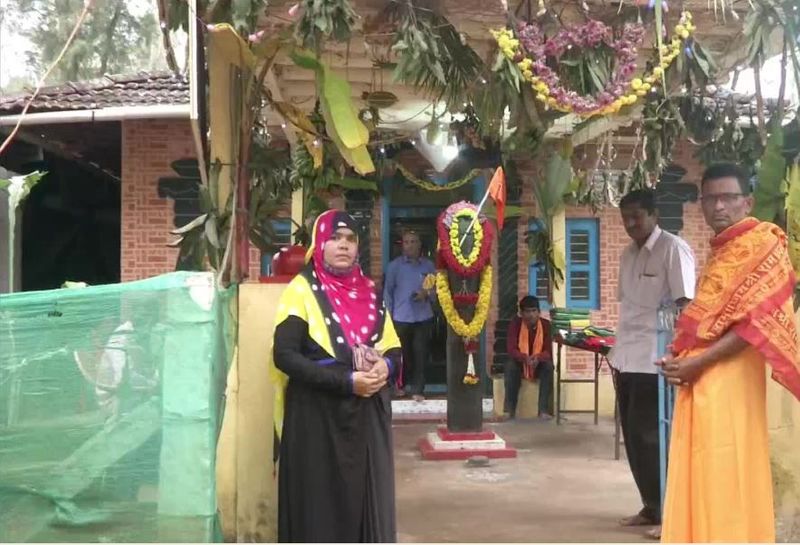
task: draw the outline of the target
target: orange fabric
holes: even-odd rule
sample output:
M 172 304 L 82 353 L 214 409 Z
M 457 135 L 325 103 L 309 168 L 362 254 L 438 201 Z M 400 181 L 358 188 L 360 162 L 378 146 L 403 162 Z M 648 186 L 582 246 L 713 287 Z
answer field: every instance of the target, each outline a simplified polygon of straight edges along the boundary
M 734 357 L 713 363 L 692 385 L 679 387 L 673 416 L 666 495 L 663 514 L 662 542 L 769 542 L 775 539 L 771 472 L 770 468 L 766 408 L 766 361 L 771 364 L 775 380 L 800 398 L 797 335 L 792 304 L 795 276 L 788 258 L 785 235 L 774 225 L 747 218 L 712 239 L 712 255 L 699 280 L 696 297 L 685 309 L 678 320 L 672 350 L 678 356 L 700 354 L 731 329 L 751 345 Z
M 676 325 L 673 353 L 680 354 L 697 347 L 708 347 L 731 329 L 758 350 L 772 367 L 772 377 L 800 400 L 800 353 L 792 298 L 796 280 L 788 254 L 786 236 L 777 226 L 751 218 L 747 218 L 723 232 L 711 241 L 712 254 L 699 281 L 695 299 L 684 309 Z
M 504 222 L 504 212 L 506 197 L 506 180 L 503 169 L 502 167 L 498 167 L 495 172 L 490 182 L 488 190 L 489 195 L 494 201 L 496 210 L 498 231 L 502 230 Z
M 533 346 L 530 348 L 529 327 L 524 322 L 521 324 L 518 345 L 520 352 L 530 356 L 541 354 L 544 346 L 544 327 L 540 318 L 537 323 L 533 341 Z M 534 373 L 535 369 L 533 365 L 524 362 L 523 367 L 523 379 L 531 381 L 535 380 Z
M 666 494 L 663 512 L 662 543 L 717 542 L 774 542 L 775 538 L 772 483 L 769 454 L 766 406 L 766 377 L 764 357 L 753 348 L 748 348 L 735 357 L 715 364 L 708 368 L 692 386 L 678 388 L 672 424 Z

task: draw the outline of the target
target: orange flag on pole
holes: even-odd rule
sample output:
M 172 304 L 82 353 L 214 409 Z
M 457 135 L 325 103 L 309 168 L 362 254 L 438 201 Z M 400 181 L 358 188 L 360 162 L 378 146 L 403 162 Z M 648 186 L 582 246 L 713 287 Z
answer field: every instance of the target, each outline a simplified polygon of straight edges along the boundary
M 496 210 L 498 231 L 502 230 L 504 221 L 504 211 L 506 199 L 506 180 L 502 166 L 497 168 L 493 176 L 489 185 L 488 192 L 489 196 L 494 200 Z

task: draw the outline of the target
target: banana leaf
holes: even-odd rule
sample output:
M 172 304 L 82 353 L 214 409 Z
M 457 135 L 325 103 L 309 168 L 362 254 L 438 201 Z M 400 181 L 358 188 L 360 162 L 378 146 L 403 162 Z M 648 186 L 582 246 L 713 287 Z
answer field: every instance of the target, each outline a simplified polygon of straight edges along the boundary
M 783 130 L 779 119 L 774 119 L 772 130 L 768 138 L 766 147 L 760 162 L 757 178 L 757 182 L 754 193 L 755 203 L 751 214 L 762 221 L 774 221 L 777 215 L 783 206 L 784 194 L 781 189 L 786 169 L 786 163 L 783 154 Z
M 377 184 L 373 181 L 357 178 L 344 176 L 336 183 L 345 189 L 354 190 L 366 190 L 376 192 L 378 192 Z
M 313 168 L 317 169 L 321 167 L 323 162 L 323 146 L 319 144 L 319 143 L 315 136 L 306 132 L 302 132 L 300 137 L 313 160 Z
M 352 102 L 350 85 L 347 81 L 331 71 L 324 63 L 322 69 L 321 96 L 338 137 L 347 148 L 354 149 L 369 143 L 369 133 L 363 123 L 358 117 L 358 113 Z
M 272 104 L 285 119 L 304 132 L 316 135 L 317 131 L 314 125 L 302 110 L 288 102 L 281 102 L 277 101 Z
M 369 141 L 369 131 L 358 117 L 358 113 L 352 102 L 349 83 L 334 73 L 310 53 L 300 50 L 295 50 L 289 55 L 298 67 L 315 70 L 320 99 L 321 110 L 326 123 L 326 131 L 347 163 L 362 175 L 374 172 L 375 168 L 366 145 Z
M 564 204 L 563 197 L 568 191 L 573 178 L 572 165 L 569 157 L 566 157 L 560 153 L 553 153 L 550 158 L 545 169 L 545 178 L 544 183 L 534 183 L 534 191 L 541 213 L 548 219 L 558 212 Z
M 796 273 L 800 273 L 800 165 L 795 164 L 791 167 L 788 179 L 789 184 L 788 193 L 786 201 L 786 210 L 788 245 L 789 256 Z
M 212 26 L 208 34 L 209 48 L 215 48 L 223 54 L 223 57 L 233 64 L 241 68 L 246 68 L 252 70 L 257 66 L 257 60 L 246 43 L 231 25 L 225 23 Z
M 337 132 L 333 127 L 333 120 L 329 111 L 325 104 L 324 96 L 321 102 L 323 104 L 322 111 L 323 116 L 326 122 L 326 131 L 336 146 L 345 161 L 355 169 L 359 174 L 364 175 L 374 172 L 375 168 L 366 145 L 362 145 L 354 148 L 350 148 L 344 145 Z

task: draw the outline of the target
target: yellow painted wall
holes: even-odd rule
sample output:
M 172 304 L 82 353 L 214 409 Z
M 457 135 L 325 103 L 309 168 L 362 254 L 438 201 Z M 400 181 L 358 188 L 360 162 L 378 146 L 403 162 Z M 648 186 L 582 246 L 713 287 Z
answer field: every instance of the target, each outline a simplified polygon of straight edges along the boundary
M 771 455 L 775 500 L 777 541 L 800 542 L 800 403 L 786 390 L 772 380 L 768 379 L 767 397 Z
M 268 381 L 267 360 L 270 349 L 276 304 L 286 284 L 243 284 L 239 290 L 239 320 L 238 351 L 228 377 L 227 396 L 224 419 L 218 449 L 217 478 L 218 499 L 225 539 L 230 542 L 275 542 L 277 535 L 277 484 L 273 474 L 273 385 Z
M 563 384 L 562 389 L 562 408 L 566 410 L 591 410 L 593 406 L 593 386 L 589 384 Z M 538 415 L 538 383 L 522 381 L 517 413 L 520 418 L 532 418 Z M 615 397 L 611 376 L 601 374 L 599 378 L 599 389 L 598 393 L 599 401 L 599 414 L 601 418 L 613 418 L 614 413 Z M 503 378 L 499 377 L 493 380 L 494 413 L 500 417 L 503 413 L 503 406 L 505 394 Z M 575 415 L 575 418 L 582 418 L 591 419 L 591 415 Z M 554 384 L 554 401 L 555 399 L 555 382 Z

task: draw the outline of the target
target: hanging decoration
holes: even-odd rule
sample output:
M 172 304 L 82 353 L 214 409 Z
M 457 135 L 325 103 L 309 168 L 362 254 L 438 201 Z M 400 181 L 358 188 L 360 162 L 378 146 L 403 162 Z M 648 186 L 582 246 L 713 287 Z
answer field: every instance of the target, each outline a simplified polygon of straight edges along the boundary
M 467 365 L 463 381 L 467 385 L 476 385 L 479 381 L 475 366 L 475 358 L 479 347 L 478 338 L 488 319 L 492 289 L 492 268 L 489 262 L 493 237 L 493 227 L 486 217 L 479 215 L 477 206 L 463 201 L 447 207 L 437 220 L 438 248 L 436 283 L 437 296 L 446 320 L 456 334 L 462 337 L 467 358 Z M 479 275 L 477 293 L 468 291 L 467 282 Z M 474 307 L 472 318 L 468 322 L 462 317 L 461 311 Z M 450 281 L 461 282 L 460 290 L 454 294 L 451 290 Z
M 491 31 L 503 55 L 516 64 L 525 79 L 531 86 L 537 99 L 548 107 L 567 113 L 573 113 L 585 118 L 616 113 L 623 107 L 636 103 L 640 97 L 646 96 L 667 68 L 684 49 L 684 42 L 689 39 L 695 29 L 690 12 L 684 11 L 681 16 L 669 45 L 663 45 L 659 53 L 659 62 L 649 73 L 635 79 L 637 50 L 643 39 L 645 31 L 642 25 L 626 24 L 618 38 L 614 38 L 612 29 L 601 22 L 592 20 L 583 25 L 563 30 L 548 40 L 539 25 L 520 22 L 517 29 L 518 39 L 510 29 Z M 603 91 L 596 96 L 581 95 L 562 86 L 558 73 L 547 64 L 548 57 L 558 60 L 568 50 L 574 48 L 588 49 L 596 47 L 602 43 L 613 49 L 617 60 L 617 68 L 607 82 Z
M 397 169 L 405 179 L 414 185 L 428 191 L 445 191 L 454 190 L 474 181 L 483 172 L 479 169 L 473 169 L 463 177 L 443 185 L 439 185 L 429 180 L 417 177 L 399 163 L 394 162 Z

